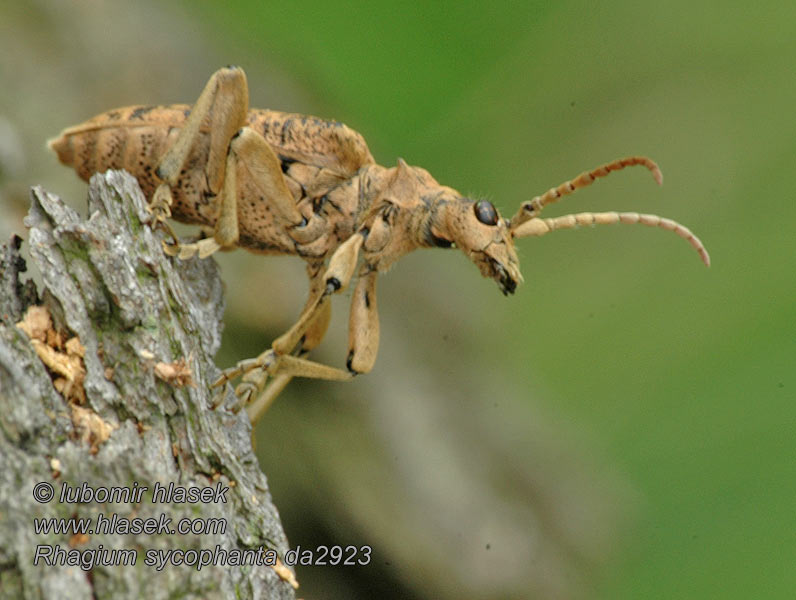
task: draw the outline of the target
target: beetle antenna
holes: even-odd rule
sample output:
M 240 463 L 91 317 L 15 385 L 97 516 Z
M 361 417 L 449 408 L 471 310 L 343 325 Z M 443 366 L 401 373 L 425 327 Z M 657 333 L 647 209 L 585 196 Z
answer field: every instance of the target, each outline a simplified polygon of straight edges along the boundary
M 690 243 L 693 248 L 698 252 L 704 264 L 710 267 L 710 257 L 702 242 L 686 227 L 672 220 L 655 215 L 630 212 L 604 212 L 598 213 L 584 212 L 586 213 L 571 214 L 553 218 L 531 218 L 512 230 L 514 238 L 533 236 L 541 236 L 558 229 L 570 229 L 588 225 L 601 225 L 618 223 L 631 224 L 640 224 L 652 227 L 658 227 L 673 232 Z
M 663 179 L 661 171 L 657 164 L 648 157 L 640 156 L 632 156 L 615 160 L 589 171 L 585 171 L 573 179 L 565 182 L 556 187 L 552 188 L 543 194 L 521 204 L 520 208 L 510 221 L 510 227 L 513 231 L 523 223 L 533 218 L 538 217 L 545 205 L 555 202 L 563 196 L 573 193 L 579 189 L 590 185 L 599 178 L 607 176 L 611 172 L 621 170 L 627 167 L 641 165 L 647 167 L 651 172 L 656 182 L 661 186 Z

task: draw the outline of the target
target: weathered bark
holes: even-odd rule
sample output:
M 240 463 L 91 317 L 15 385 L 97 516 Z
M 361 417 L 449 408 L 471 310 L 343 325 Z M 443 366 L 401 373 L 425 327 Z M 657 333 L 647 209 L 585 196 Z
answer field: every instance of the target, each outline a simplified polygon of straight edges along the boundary
M 145 201 L 134 179 L 118 171 L 92 178 L 87 219 L 83 219 L 54 196 L 37 187 L 32 190 L 32 207 L 28 217 L 30 253 L 44 283 L 38 299 L 33 283 L 20 284 L 18 274 L 25 269 L 16 237 L 1 251 L 0 264 L 0 598 L 294 598 L 293 588 L 271 566 L 166 566 L 161 570 L 144 564 L 147 549 L 276 549 L 282 557 L 288 544 L 251 446 L 249 423 L 244 410 L 236 414 L 229 409 L 234 399 L 228 386 L 215 410 L 209 384 L 219 373 L 211 358 L 219 346 L 223 308 L 222 285 L 213 259 L 180 261 L 164 256 L 158 236 L 149 229 Z M 86 536 L 35 533 L 33 518 L 96 519 L 99 513 L 129 518 L 170 517 L 173 530 L 181 518 L 223 518 L 227 532 L 211 535 L 97 533 Z M 83 347 L 82 372 L 70 384 L 51 359 L 46 367 L 29 336 L 16 326 L 34 302 L 47 306 L 55 325 L 49 339 L 38 346 L 50 346 L 49 353 L 80 362 L 74 351 L 64 350 L 64 341 L 76 335 Z M 37 545 L 58 545 L 63 549 L 132 549 L 138 551 L 136 566 L 50 566 L 33 563 Z M 99 487 L 130 486 L 148 487 L 140 503 L 61 503 L 58 498 L 62 485 Z M 152 503 L 152 490 L 157 482 L 188 487 L 229 486 L 225 503 Z M 168 378 L 162 368 L 185 359 L 194 385 Z M 56 498 L 46 503 L 36 502 L 32 492 L 39 481 L 53 484 Z

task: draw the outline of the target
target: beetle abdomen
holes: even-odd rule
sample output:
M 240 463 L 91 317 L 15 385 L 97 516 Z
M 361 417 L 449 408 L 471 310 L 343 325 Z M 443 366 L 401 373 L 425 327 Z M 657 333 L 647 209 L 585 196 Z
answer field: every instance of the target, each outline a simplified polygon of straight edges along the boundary
M 74 168 L 80 177 L 87 181 L 93 174 L 111 169 L 125 169 L 137 178 L 146 197 L 150 199 L 161 182 L 155 173 L 160 160 L 175 141 L 191 109 L 190 105 L 179 104 L 166 106 L 133 106 L 109 111 L 96 116 L 82 124 L 64 130 L 60 136 L 49 143 L 61 162 Z M 336 121 L 326 121 L 315 117 L 269 110 L 253 109 L 248 112 L 246 124 L 266 140 L 279 158 L 288 187 L 300 208 L 320 198 L 352 177 L 361 167 L 375 163 L 365 141 L 359 133 Z M 209 129 L 202 127 L 177 181 L 171 188 L 173 198 L 172 215 L 179 222 L 214 226 L 217 211 L 205 172 L 209 151 Z M 291 251 L 282 235 L 264 236 L 263 230 L 275 232 L 267 201 L 260 197 L 256 186 L 246 176 L 240 179 L 238 205 L 242 245 L 260 250 L 263 243 L 267 247 L 283 247 L 282 252 Z M 338 206 L 347 215 L 356 207 L 343 207 Z M 261 239 L 262 244 L 254 244 L 254 238 Z M 264 239 L 275 236 L 281 240 Z M 248 232 L 249 226 L 257 230 Z
M 125 169 L 137 178 L 146 196 L 150 198 L 158 182 L 155 177 L 154 171 L 161 157 L 176 136 L 176 128 L 181 126 L 190 107 L 185 105 L 151 107 L 135 106 L 109 111 L 96 116 L 82 124 L 64 130 L 59 137 L 49 142 L 49 147 L 56 152 L 61 162 L 74 168 L 80 177 L 87 181 L 93 174 L 111 169 Z

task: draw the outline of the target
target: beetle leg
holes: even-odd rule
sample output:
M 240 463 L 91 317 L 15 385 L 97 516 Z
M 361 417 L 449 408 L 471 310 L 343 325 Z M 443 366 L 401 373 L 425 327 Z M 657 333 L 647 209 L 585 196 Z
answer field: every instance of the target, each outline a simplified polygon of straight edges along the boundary
M 297 207 L 295 200 L 288 187 L 281 169 L 281 164 L 272 147 L 266 142 L 264 138 L 249 127 L 244 127 L 234 137 L 230 146 L 231 153 L 236 157 L 238 168 L 248 171 L 249 181 L 255 185 L 267 202 L 271 205 L 282 220 L 291 227 L 300 225 L 304 219 Z
M 268 143 L 249 127 L 244 127 L 235 134 L 230 143 L 226 161 L 226 172 L 222 191 L 217 198 L 219 210 L 214 229 L 213 240 L 202 240 L 198 243 L 183 245 L 179 252 L 180 258 L 187 258 L 198 252 L 202 259 L 220 248 L 235 246 L 239 237 L 237 205 L 239 195 L 238 190 L 238 182 L 246 178 L 256 186 L 264 199 L 272 205 L 283 220 L 293 227 L 303 222 L 303 218 L 297 207 L 284 179 L 278 158 Z
M 308 352 L 317 347 L 323 339 L 329 324 L 331 317 L 331 303 L 325 303 L 321 309 L 316 313 L 316 317 L 311 323 L 300 342 L 300 348 L 302 352 Z M 325 284 L 323 263 L 317 263 L 307 265 L 307 270 L 310 281 L 310 293 L 304 311 L 311 303 L 313 298 L 322 292 Z
M 156 221 L 161 222 L 169 215 L 173 200 L 171 190 L 178 183 L 186 162 L 202 135 L 209 136 L 208 156 L 203 168 L 210 192 L 218 197 L 220 214 L 216 224 L 214 236 L 220 247 L 232 245 L 237 242 L 237 225 L 235 185 L 234 153 L 229 152 L 232 138 L 245 125 L 248 109 L 248 87 L 244 71 L 237 67 L 226 67 L 215 72 L 208 81 L 179 132 L 175 141 L 161 159 L 155 173 L 163 181 L 156 190 L 151 202 Z M 203 240 L 195 244 L 186 244 L 184 250 L 177 244 L 167 252 L 185 258 L 198 252 L 202 256 L 208 256 L 218 248 L 210 241 Z M 234 227 L 230 228 L 230 220 L 234 220 Z M 231 172 L 231 182 L 226 181 Z M 169 234 L 176 240 L 169 227 Z M 206 133 L 200 130 L 206 125 Z
M 295 348 L 300 345 L 307 332 L 311 332 L 313 338 L 320 340 L 319 331 L 325 331 L 325 311 L 329 311 L 328 304 L 331 294 L 342 291 L 350 282 L 358 260 L 358 254 L 367 234 L 362 230 L 348 238 L 333 254 L 318 286 L 318 292 L 310 298 L 298 321 L 286 332 L 274 341 L 271 348 L 261 354 L 257 358 L 241 361 L 234 367 L 225 370 L 212 386 L 217 387 L 238 376 L 244 375 L 244 380 L 236 390 L 236 394 L 243 403 L 250 401 L 253 394 L 259 391 L 264 380 L 257 375 L 246 375 L 255 371 L 264 371 L 273 376 L 280 374 L 332 380 L 346 380 L 352 377 L 351 373 L 291 355 Z
M 248 88 L 244 71 L 236 67 L 228 67 L 216 71 L 206 85 L 182 127 L 175 142 L 160 161 L 156 173 L 163 182 L 157 187 L 150 204 L 156 223 L 166 230 L 174 242 L 165 248 L 168 254 L 187 258 L 197 253 L 205 258 L 220 248 L 236 245 L 238 239 L 237 200 L 237 181 L 246 177 L 255 185 L 285 223 L 295 234 L 295 238 L 301 243 L 317 238 L 317 227 L 308 228 L 286 184 L 279 159 L 264 138 L 245 125 L 248 111 Z M 216 194 L 219 210 L 214 232 L 215 243 L 210 239 L 191 244 L 180 245 L 176 236 L 165 220 L 170 216 L 173 200 L 171 190 L 178 182 L 186 162 L 201 135 L 209 135 L 209 150 L 204 169 L 210 193 Z M 207 134 L 199 130 L 206 124 Z
M 175 142 L 162 158 L 156 172 L 159 178 L 169 185 L 174 186 L 178 181 L 181 170 L 199 138 L 201 125 L 206 124 L 210 126 L 206 129 L 210 138 L 208 158 L 204 168 L 211 193 L 218 193 L 224 180 L 224 168 L 231 138 L 245 125 L 248 108 L 248 88 L 244 71 L 237 67 L 227 67 L 218 70 L 211 77 L 194 105 Z
M 171 215 L 172 198 L 170 190 L 167 185 L 160 185 L 157 189 L 151 200 L 147 205 L 147 209 L 153 216 L 154 222 L 154 226 L 163 229 L 172 240 L 172 244 L 179 245 L 179 239 L 167 220 Z M 169 246 L 164 243 L 164 250 L 168 251 Z
M 267 373 L 263 371 L 253 371 L 244 376 L 244 380 L 254 383 L 256 390 L 261 390 L 255 400 L 251 402 L 246 409 L 252 423 L 256 423 L 268 409 L 276 398 L 294 377 L 292 374 L 280 373 L 275 376 L 265 385 Z M 313 349 L 319 345 L 327 329 L 331 316 L 331 304 L 327 302 L 316 314 L 316 316 L 300 341 L 299 357 L 304 357 Z M 309 304 L 316 292 L 313 286 L 315 282 L 323 283 L 323 277 L 316 277 L 311 280 L 311 290 Z M 321 276 L 323 271 L 318 271 Z
M 268 384 L 251 404 L 247 408 L 247 413 L 252 423 L 256 423 L 268 409 L 276 398 L 284 389 L 293 378 L 293 375 L 286 374 L 282 373 L 274 376 Z
M 233 246 L 237 243 L 239 235 L 237 209 L 237 202 L 238 160 L 232 143 L 226 162 L 226 173 L 222 191 L 216 198 L 218 205 L 218 213 L 213 231 L 213 236 L 190 244 L 180 244 L 176 247 L 165 246 L 167 254 L 173 255 L 177 254 L 180 259 L 187 259 L 198 253 L 200 258 L 206 258 L 219 249 Z
M 271 348 L 278 354 L 285 354 L 293 350 L 313 323 L 318 313 L 324 309 L 330 295 L 346 288 L 352 277 L 357 263 L 358 254 L 364 240 L 364 234 L 359 232 L 350 237 L 335 251 L 323 276 L 322 286 L 318 295 L 309 302 L 296 324 L 284 334 L 275 340 Z
M 249 404 L 254 396 L 261 391 L 265 383 L 267 376 L 277 377 L 281 376 L 296 377 L 303 377 L 336 381 L 348 381 L 354 376 L 349 372 L 289 354 L 277 354 L 272 348 L 265 352 L 255 359 L 240 362 L 236 367 L 229 371 L 237 372 L 232 377 L 243 374 L 242 382 L 236 387 L 235 392 L 239 400 L 239 406 Z M 215 386 L 221 384 L 229 378 L 226 370 L 219 379 L 211 385 Z
M 200 257 L 204 258 L 220 248 L 235 246 L 239 237 L 237 205 L 239 195 L 237 182 L 246 179 L 256 186 L 265 201 L 271 204 L 281 219 L 291 228 L 305 225 L 304 220 L 296 205 L 295 201 L 286 184 L 279 160 L 271 147 L 262 137 L 249 127 L 244 127 L 235 134 L 230 143 L 226 161 L 225 177 L 222 191 L 217 198 L 219 210 L 215 225 L 213 237 L 216 243 L 209 240 L 203 240 L 197 243 L 184 245 L 180 248 L 179 254 L 180 258 L 187 258 L 198 252 Z
M 366 264 L 353 293 L 349 321 L 349 352 L 347 360 L 347 366 L 350 372 L 358 374 L 370 372 L 375 362 L 378 350 L 379 338 L 379 323 L 377 310 L 376 287 L 378 272 Z
M 244 377 L 244 381 L 252 382 L 259 393 L 254 401 L 248 406 L 247 411 L 252 422 L 256 422 L 266 411 L 276 398 L 292 379 L 293 375 L 279 374 L 271 378 L 264 390 L 267 373 L 260 371 L 252 371 Z M 313 349 L 319 345 L 327 329 L 331 316 L 331 304 L 327 302 L 318 312 L 299 343 L 299 356 L 304 357 Z M 306 267 L 310 281 L 310 294 L 304 310 L 306 311 L 317 295 L 321 292 L 324 285 L 324 276 L 323 263 L 310 264 Z

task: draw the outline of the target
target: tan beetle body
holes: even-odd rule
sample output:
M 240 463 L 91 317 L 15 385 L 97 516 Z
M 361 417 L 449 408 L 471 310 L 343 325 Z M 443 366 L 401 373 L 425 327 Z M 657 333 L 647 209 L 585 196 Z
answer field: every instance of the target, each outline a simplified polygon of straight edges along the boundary
M 225 371 L 215 386 L 243 374 L 237 393 L 244 403 L 258 398 L 248 411 L 255 420 L 294 376 L 341 380 L 371 370 L 379 347 L 375 279 L 403 255 L 419 247 L 459 247 L 478 267 L 483 275 L 494 279 L 504 294 L 513 293 L 521 277 L 513 239 L 586 224 L 639 223 L 671 230 L 690 242 L 708 265 L 710 260 L 701 242 L 683 225 L 657 216 L 632 213 L 584 213 L 551 219 L 538 218 L 544 206 L 612 171 L 635 165 L 647 166 L 660 184 L 660 170 L 649 158 L 634 157 L 618 160 L 583 174 L 523 204 L 511 219 L 502 219 L 488 200 L 474 201 L 439 183 L 424 169 L 400 162 L 395 168 L 377 166 L 362 136 L 339 122 L 268 110 L 248 109 L 248 91 L 244 71 L 232 66 L 214 73 L 195 105 L 136 106 L 110 111 L 67 130 L 49 143 L 62 162 L 73 167 L 83 179 L 108 169 L 126 169 L 138 179 L 158 222 L 175 240 L 165 250 L 185 258 L 197 253 L 204 258 L 220 248 L 241 247 L 264 254 L 296 254 L 308 262 L 310 296 L 298 321 L 263 354 Z M 346 287 L 355 274 L 359 276 L 350 307 L 348 372 L 309 361 L 303 357 L 322 340 L 330 317 L 328 297 Z M 169 215 L 182 222 L 213 227 L 213 236 L 192 244 L 180 244 L 165 220 Z
M 255 109 L 247 112 L 246 125 L 261 134 L 278 156 L 285 181 L 301 213 L 308 217 L 325 196 L 343 184 L 348 184 L 335 192 L 333 205 L 340 208 L 339 215 L 347 221 L 357 208 L 357 196 L 351 193 L 354 176 L 362 166 L 375 164 L 362 136 L 342 124 L 294 114 Z M 160 181 L 154 173 L 159 160 L 177 137 L 190 111 L 190 105 L 153 106 L 133 106 L 103 113 L 80 125 L 67 129 L 51 145 L 62 163 L 74 166 L 79 176 L 86 181 L 95 173 L 111 169 L 125 169 L 137 178 L 145 195 L 151 199 Z M 296 249 L 295 243 L 276 220 L 274 213 L 247 176 L 239 180 L 238 220 L 240 229 L 238 245 L 252 251 L 273 254 L 318 255 L 317 245 Z M 209 132 L 204 127 L 172 191 L 173 199 L 172 216 L 181 223 L 215 226 L 217 208 L 214 200 L 219 190 L 212 190 L 202 167 L 207 162 L 209 151 Z M 346 160 L 339 160 L 343 147 L 348 150 Z M 338 244 L 327 243 L 323 255 Z M 323 209 L 331 215 L 331 205 Z M 354 232 L 348 231 L 343 240 Z

